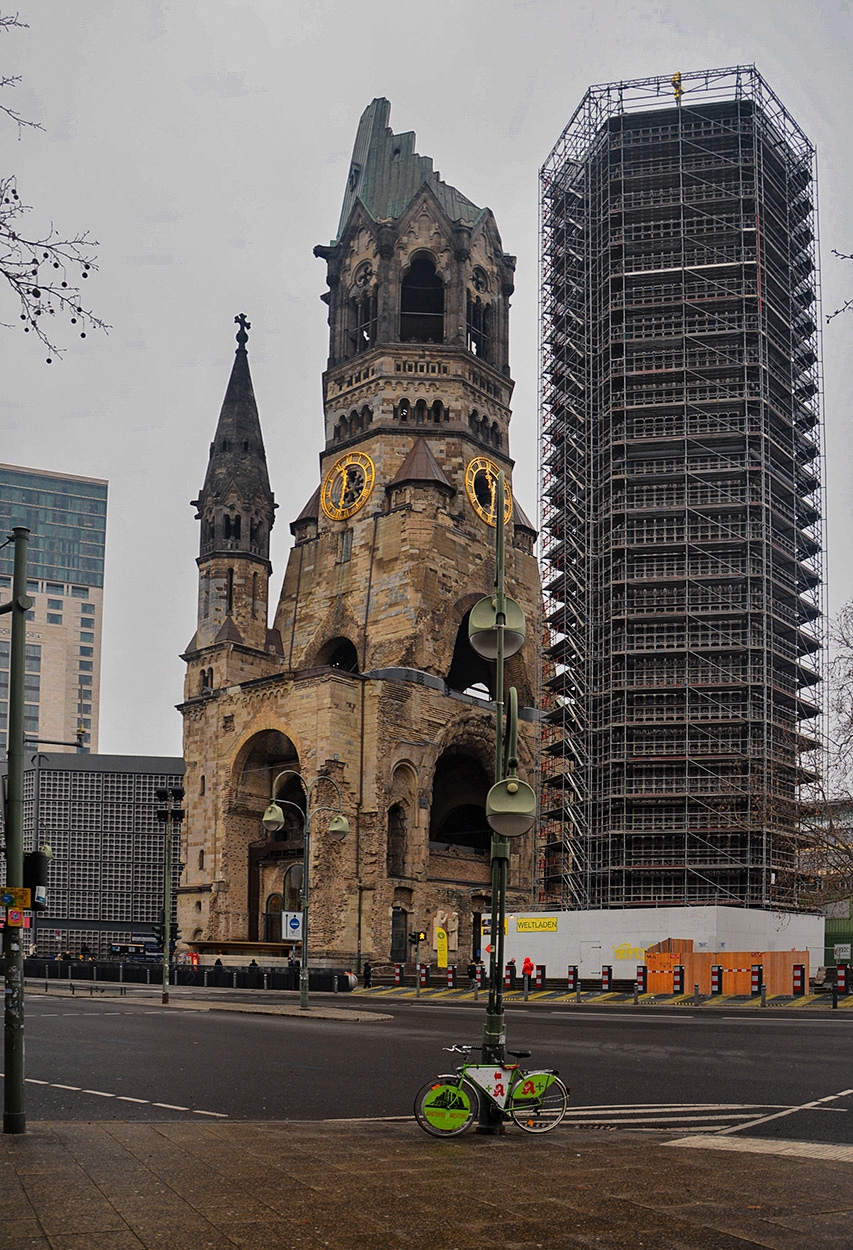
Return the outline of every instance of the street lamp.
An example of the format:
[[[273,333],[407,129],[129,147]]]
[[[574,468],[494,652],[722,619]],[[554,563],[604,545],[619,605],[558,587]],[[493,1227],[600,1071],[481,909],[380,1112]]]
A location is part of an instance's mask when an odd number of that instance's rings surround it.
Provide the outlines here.
[[[156,810],[157,821],[165,825],[163,937],[162,993],[162,1004],[169,1005],[169,980],[171,945],[171,930],[172,846],[174,826],[183,821],[186,812],[174,803],[180,804],[185,795],[184,786],[177,786],[157,788],[154,793],[158,801],[166,803],[166,807]]]
[[[302,895],[302,921],[300,975],[300,1009],[309,1010],[308,925],[310,861],[310,836],[313,817],[319,812],[332,812],[328,830],[329,835],[336,840],[342,840],[349,832],[349,822],[343,813],[340,788],[332,778],[324,774],[315,778],[309,785],[296,770],[284,770],[274,777],[271,790],[271,801],[262,817],[262,825],[267,832],[276,833],[285,826],[285,815],[282,808],[287,807],[294,809],[301,819],[303,832],[303,865],[301,889]],[[284,776],[297,777],[305,795],[305,810],[289,800],[276,799],[276,787]],[[337,798],[337,807],[321,806],[312,806],[313,790],[322,782],[326,782],[334,788]]]
[[[536,818],[536,797],[532,788],[517,777],[517,690],[512,686],[508,692],[504,735],[504,661],[521,649],[525,638],[524,614],[519,604],[505,594],[505,474],[498,475],[495,509],[495,593],[474,605],[469,616],[469,642],[476,652],[496,665],[495,697],[496,713],[495,758],[495,781],[486,798],[486,818],[493,832],[491,846],[492,891],[489,993],[483,1037],[483,1062],[504,1063],[506,1037],[503,1004],[503,971],[506,899],[510,838],[523,835],[533,826]],[[481,1132],[498,1132],[502,1117],[493,1114],[492,1104],[483,1108],[479,1128]]]

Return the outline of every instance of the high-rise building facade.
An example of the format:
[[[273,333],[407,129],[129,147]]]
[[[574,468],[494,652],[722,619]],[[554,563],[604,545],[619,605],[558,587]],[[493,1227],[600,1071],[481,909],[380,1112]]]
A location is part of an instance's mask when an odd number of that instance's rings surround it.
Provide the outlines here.
[[[591,87],[542,168],[541,189],[543,383],[541,459],[546,610],[552,633],[545,676],[549,705],[539,887],[541,901],[593,908],[715,903],[761,908],[796,909],[796,800],[799,786],[813,777],[818,736],[821,635],[821,459],[814,147],[752,66],[601,85]]]
[[[75,743],[79,728],[84,751],[97,751],[107,494],[106,481],[0,464],[0,542],[17,526],[29,527],[27,592],[35,602],[27,617],[24,736],[54,743]],[[0,617],[0,749],[5,749],[7,743],[10,616]],[[14,559],[12,544],[0,548],[0,600],[9,599]],[[74,745],[54,748],[60,751],[75,750]]]
[[[183,783],[184,764],[181,758],[98,755],[48,751],[27,753],[24,774],[23,805],[23,838],[25,851],[50,846],[46,911],[35,914],[25,939],[32,952],[48,956],[68,950],[76,957],[84,946],[97,957],[108,958],[111,945],[150,940],[154,929],[163,913],[166,826],[158,820],[157,787],[174,787]],[[181,864],[179,826],[172,824],[172,919],[177,919],[176,901]],[[6,860],[0,856],[0,882],[5,882]],[[5,783],[6,761],[0,762],[0,782]],[[0,810],[0,836],[5,828]]]

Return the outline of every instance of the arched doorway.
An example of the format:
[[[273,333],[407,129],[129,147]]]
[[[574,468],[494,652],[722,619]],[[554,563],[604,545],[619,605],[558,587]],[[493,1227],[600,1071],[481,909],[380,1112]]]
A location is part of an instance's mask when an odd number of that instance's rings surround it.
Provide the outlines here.
[[[234,795],[230,815],[231,821],[243,827],[248,844],[247,864],[247,940],[282,941],[281,912],[285,909],[283,878],[290,864],[302,857],[303,843],[304,795],[298,776],[299,768],[298,754],[292,740],[279,730],[263,730],[248,741],[235,764],[234,777]],[[280,831],[269,833],[263,829],[260,818],[274,793],[285,817],[285,825]],[[269,902],[275,899],[279,900],[270,911]],[[270,936],[277,929],[277,937]]]

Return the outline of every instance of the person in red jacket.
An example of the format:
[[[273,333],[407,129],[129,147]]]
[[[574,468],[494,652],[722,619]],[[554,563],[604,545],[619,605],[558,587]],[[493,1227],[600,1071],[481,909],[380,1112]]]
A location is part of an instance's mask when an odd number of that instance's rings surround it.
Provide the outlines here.
[[[532,978],[535,972],[535,968],[531,959],[528,955],[524,960],[522,968],[522,977]]]

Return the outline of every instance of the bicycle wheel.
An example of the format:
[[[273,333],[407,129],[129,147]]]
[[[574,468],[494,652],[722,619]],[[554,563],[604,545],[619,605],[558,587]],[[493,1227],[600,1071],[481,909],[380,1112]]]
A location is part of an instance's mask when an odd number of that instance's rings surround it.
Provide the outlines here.
[[[546,1132],[556,1127],[566,1115],[568,1092],[562,1081],[553,1073],[545,1071],[526,1072],[516,1083],[510,1093],[507,1108],[514,1123],[526,1132],[535,1133]]]
[[[479,1114],[479,1101],[475,1089],[466,1082],[445,1078],[439,1078],[423,1086],[414,1100],[414,1114],[419,1125],[426,1132],[439,1137],[458,1135],[465,1131]]]

